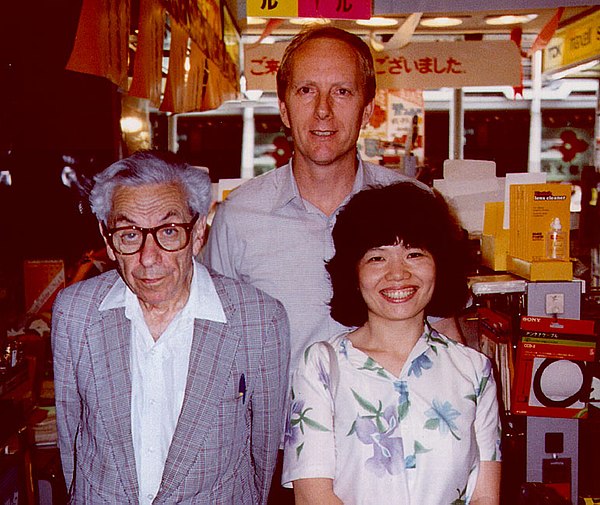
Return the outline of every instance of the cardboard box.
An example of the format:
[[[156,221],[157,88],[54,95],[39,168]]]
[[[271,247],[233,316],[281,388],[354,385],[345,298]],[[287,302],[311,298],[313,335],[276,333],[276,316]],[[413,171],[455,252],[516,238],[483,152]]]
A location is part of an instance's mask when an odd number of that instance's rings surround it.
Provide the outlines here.
[[[489,235],[483,234],[481,238],[481,244],[482,264],[487,267],[495,271],[507,271],[507,259],[509,244],[509,230],[501,230],[495,234],[497,235]]]
[[[444,179],[437,179],[433,181],[433,187],[443,195],[454,210],[461,223],[462,227],[472,234],[480,235],[483,229],[484,219],[484,207],[487,202],[493,202],[502,201],[504,196],[504,178],[499,178],[495,176],[496,168],[495,162],[480,160],[445,160],[444,165]]]
[[[65,277],[64,262],[61,260],[26,260],[24,263],[24,277],[25,299],[26,314],[28,318],[32,317],[38,314],[47,313],[51,312],[52,304],[59,290],[65,287]]]
[[[532,416],[574,418],[585,418],[587,414],[593,363],[595,359],[596,348],[595,321],[522,316],[520,326],[520,341],[517,347],[517,354],[512,406],[512,413]]]
[[[509,254],[507,258],[507,271],[531,281],[571,281],[573,278],[573,267],[571,261],[527,261],[520,258],[515,258]]]
[[[509,255],[528,261],[544,261],[548,259],[569,260],[570,205],[571,186],[567,184],[549,184],[518,184],[510,186],[510,226]],[[550,255],[549,248],[554,223],[559,223],[561,227],[559,248],[562,252],[562,257],[557,258]]]
[[[510,317],[483,307],[477,308],[478,328],[480,351],[487,356],[494,363],[499,383],[499,394],[505,411],[510,410],[511,404],[511,391],[514,375],[514,369],[512,345],[511,338],[512,326]]]

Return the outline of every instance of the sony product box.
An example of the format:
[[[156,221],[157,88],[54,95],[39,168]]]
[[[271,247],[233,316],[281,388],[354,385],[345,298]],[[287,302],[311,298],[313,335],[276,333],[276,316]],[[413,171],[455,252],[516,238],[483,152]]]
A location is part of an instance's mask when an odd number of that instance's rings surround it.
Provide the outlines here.
[[[543,261],[550,260],[565,261],[569,260],[570,201],[571,191],[571,186],[567,184],[549,183],[545,184],[515,184],[510,187],[510,226],[509,255],[528,261]]]
[[[517,347],[516,366],[511,410],[515,414],[534,416],[568,418],[586,418],[591,386],[592,369],[595,358],[596,348],[595,321],[577,320],[531,316],[522,316],[520,324],[520,340]]]

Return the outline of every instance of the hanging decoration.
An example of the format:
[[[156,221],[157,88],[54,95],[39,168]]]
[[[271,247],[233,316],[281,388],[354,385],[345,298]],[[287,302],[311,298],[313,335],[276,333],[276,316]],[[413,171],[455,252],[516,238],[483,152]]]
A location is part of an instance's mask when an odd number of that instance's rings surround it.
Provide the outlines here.
[[[128,84],[128,60],[127,56],[130,22],[130,6],[128,1],[100,0],[83,0],[75,42],[66,69],[107,78],[121,89],[127,90]]]
[[[158,107],[160,100],[162,77],[163,44],[165,31],[165,22],[164,9],[158,0],[140,0],[140,9],[137,48],[134,58],[133,78],[128,95],[148,99],[153,106]]]

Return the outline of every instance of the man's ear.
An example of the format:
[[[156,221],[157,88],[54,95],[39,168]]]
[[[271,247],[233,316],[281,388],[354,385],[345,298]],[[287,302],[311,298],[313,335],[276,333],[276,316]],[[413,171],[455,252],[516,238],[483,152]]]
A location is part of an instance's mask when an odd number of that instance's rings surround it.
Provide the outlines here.
[[[107,252],[108,257],[113,261],[116,261],[116,256],[114,252],[108,243],[107,238],[104,233],[104,231],[103,226],[101,221],[99,221],[98,224],[100,233],[104,241]]]
[[[192,231],[192,237],[191,235],[192,244],[192,248],[193,256],[197,256],[200,252],[204,243],[205,239],[206,231],[207,217],[203,216],[197,220]]]
[[[361,127],[365,127],[368,123],[373,112],[374,108],[374,99],[373,99],[364,107],[363,112],[362,118]]]
[[[281,100],[278,101],[279,106],[280,116],[284,125],[288,128],[291,128],[287,109],[285,102]]]

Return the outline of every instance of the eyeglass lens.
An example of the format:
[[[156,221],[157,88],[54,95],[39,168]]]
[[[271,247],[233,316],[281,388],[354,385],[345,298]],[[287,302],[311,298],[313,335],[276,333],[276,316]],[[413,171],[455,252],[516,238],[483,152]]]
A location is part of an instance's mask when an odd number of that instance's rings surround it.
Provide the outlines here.
[[[184,226],[176,224],[169,224],[150,230],[141,230],[133,228],[129,228],[118,230],[114,232],[112,238],[114,246],[119,253],[126,254],[131,254],[140,250],[145,242],[145,238],[148,233],[152,234],[155,240],[161,248],[167,251],[176,251],[185,247],[188,241],[188,235]]]

